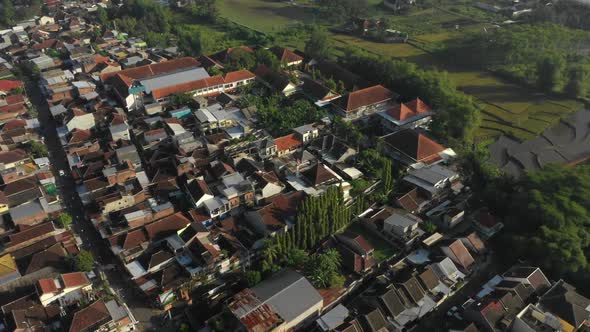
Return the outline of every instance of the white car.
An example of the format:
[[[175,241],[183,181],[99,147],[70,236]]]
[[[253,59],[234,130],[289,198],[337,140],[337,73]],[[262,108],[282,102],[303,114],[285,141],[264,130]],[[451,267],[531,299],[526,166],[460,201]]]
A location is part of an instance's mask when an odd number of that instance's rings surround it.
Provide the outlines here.
[[[64,170],[59,170],[59,175],[61,176],[65,176],[65,174]]]

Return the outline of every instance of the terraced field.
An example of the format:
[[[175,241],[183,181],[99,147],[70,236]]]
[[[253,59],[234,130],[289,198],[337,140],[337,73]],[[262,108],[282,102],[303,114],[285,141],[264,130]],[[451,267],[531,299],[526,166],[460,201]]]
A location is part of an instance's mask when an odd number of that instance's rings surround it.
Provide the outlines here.
[[[481,140],[507,133],[524,140],[535,136],[558,121],[562,116],[580,109],[584,106],[577,101],[538,94],[526,88],[504,81],[488,72],[454,67],[432,56],[428,51],[436,44],[453,38],[467,31],[483,28],[485,20],[495,20],[478,9],[464,5],[453,5],[442,8],[432,8],[414,12],[406,16],[398,16],[388,15],[386,10],[380,5],[380,0],[371,0],[372,11],[393,21],[401,31],[410,31],[410,44],[388,44],[374,42],[347,35],[333,34],[334,45],[341,56],[345,47],[350,45],[361,48],[376,55],[406,60],[425,68],[432,67],[449,72],[449,76],[461,90],[477,99],[484,108],[482,125],[476,134]],[[317,12],[308,0],[298,1],[296,5],[268,0],[221,0],[220,5],[221,15],[235,22],[266,33],[278,32],[285,27],[298,23],[307,23],[322,22],[317,16]],[[285,42],[285,46],[303,49],[304,41],[294,35]]]

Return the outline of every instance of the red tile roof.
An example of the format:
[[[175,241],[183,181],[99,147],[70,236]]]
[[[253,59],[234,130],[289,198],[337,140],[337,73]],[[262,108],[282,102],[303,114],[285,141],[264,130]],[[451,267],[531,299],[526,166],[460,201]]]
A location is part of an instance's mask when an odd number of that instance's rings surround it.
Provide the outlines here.
[[[91,284],[84,272],[74,272],[72,273],[66,273],[61,275],[64,285],[65,288],[70,288],[83,286]]]
[[[255,74],[248,70],[242,69],[244,70],[240,70],[227,73],[224,78],[224,82],[227,84],[234,83],[241,81],[255,78],[256,76]]]
[[[131,68],[120,71],[109,73],[105,73],[99,76],[102,82],[106,81],[107,79],[116,75],[124,76],[130,79],[140,79],[172,72],[188,68],[201,66],[200,64],[195,58],[189,57],[180,58],[148,65]]]
[[[91,328],[95,328],[102,324],[107,322],[112,319],[107,308],[105,304],[102,300],[100,300],[75,313],[71,323],[69,331],[72,332],[79,332],[84,331]]]
[[[439,153],[445,150],[445,147],[415,130],[408,129],[400,131],[386,137],[385,138],[385,142],[397,150],[416,161],[431,162],[440,158]]]
[[[14,119],[4,124],[3,130],[9,130],[26,127],[27,123],[27,121],[22,119]]]
[[[418,115],[430,112],[430,107],[423,102],[419,99],[418,99],[406,104],[403,103],[388,110],[387,113],[389,115],[393,118],[397,120],[402,121],[412,118]]]
[[[53,293],[58,291],[58,288],[56,284],[54,279],[44,278],[46,279],[39,279],[37,284],[38,288],[42,294],[44,294]]]
[[[271,52],[276,55],[280,62],[285,63],[290,63],[303,61],[303,57],[286,48],[278,47],[274,47],[270,49]]]
[[[22,114],[26,113],[27,110],[24,104],[11,104],[13,105],[8,105],[0,107],[0,113],[5,113],[6,115],[10,117],[14,117],[14,114],[6,114],[7,113],[15,113]]]
[[[284,151],[293,149],[298,147],[302,145],[302,141],[298,138],[297,134],[293,133],[288,135],[281,137],[275,139],[275,143],[278,151]]]
[[[380,85],[370,87],[352,92],[345,96],[337,100],[337,102],[340,106],[343,109],[347,112],[351,112],[359,108],[379,104],[391,100],[394,96],[392,92],[388,89]]]
[[[367,253],[374,251],[374,247],[370,244],[367,241],[362,235],[357,235],[353,240]]]
[[[16,80],[0,80],[0,91],[7,92],[23,86],[23,85],[22,81]]]
[[[10,95],[5,97],[4,100],[7,104],[7,105],[22,104],[25,102],[24,96],[21,94],[13,94],[15,95]]]

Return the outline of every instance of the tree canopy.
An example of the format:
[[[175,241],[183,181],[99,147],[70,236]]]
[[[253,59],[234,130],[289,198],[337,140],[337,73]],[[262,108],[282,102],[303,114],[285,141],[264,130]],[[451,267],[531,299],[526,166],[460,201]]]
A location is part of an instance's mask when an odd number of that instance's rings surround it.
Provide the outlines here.
[[[312,30],[309,38],[305,44],[305,51],[306,55],[319,60],[328,59],[333,56],[333,46],[330,37],[328,33],[325,29],[318,27],[314,27],[314,29]]]
[[[507,232],[512,241],[511,256],[516,253],[529,257],[537,263],[558,274],[587,271],[589,267],[590,253],[590,166],[581,166],[574,168],[559,166],[549,166],[540,171],[530,173],[522,182],[519,189],[509,199],[511,203],[508,211]]]
[[[91,252],[90,252],[86,250],[80,250],[80,251],[74,258],[74,266],[75,270],[85,272],[91,272],[94,267],[94,258]]]
[[[345,66],[372,82],[380,82],[393,91],[401,95],[403,100],[407,100],[419,97],[436,110],[436,114],[431,125],[431,131],[441,139],[450,141],[459,145],[471,141],[475,130],[481,122],[481,109],[470,96],[458,91],[446,72],[418,69],[414,64],[389,58],[380,58],[351,49],[343,60]]]
[[[585,52],[585,47],[590,41],[590,32],[572,29],[556,24],[524,24],[503,28],[465,34],[460,38],[447,42],[444,56],[451,62],[462,66],[470,65],[494,71],[514,80],[533,86],[537,86],[544,91],[565,92],[574,97],[583,97],[588,95],[588,78],[590,59]]]

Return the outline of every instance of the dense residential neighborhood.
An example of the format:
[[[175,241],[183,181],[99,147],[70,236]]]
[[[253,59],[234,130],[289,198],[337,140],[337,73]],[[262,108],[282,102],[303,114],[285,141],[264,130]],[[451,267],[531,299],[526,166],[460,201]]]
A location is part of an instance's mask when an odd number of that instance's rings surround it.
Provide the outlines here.
[[[532,255],[514,244],[527,236],[513,224],[521,215],[497,212],[511,208],[501,198],[520,203],[524,192],[541,198],[535,178],[517,188],[476,161],[477,148],[467,138],[468,115],[460,122],[449,109],[457,105],[433,98],[430,85],[415,96],[395,87],[384,68],[377,81],[362,76],[357,70],[381,65],[375,60],[358,58],[340,62],[306,46],[305,51],[280,45],[237,45],[197,56],[180,47],[153,47],[139,36],[105,23],[106,10],[118,5],[88,0],[43,0],[43,15],[17,22],[0,32],[0,242],[0,331],[330,331],[353,332],[413,331],[511,331],[515,332],[590,331],[590,296],[587,270],[556,265],[563,258],[584,265],[569,252],[555,258],[556,246],[567,246],[568,239],[558,238],[544,253],[538,237],[530,238]],[[572,166],[587,160],[589,113],[581,110],[535,139],[523,142],[504,136],[490,146],[490,162],[514,178],[525,178],[529,172],[556,162]],[[557,201],[578,195],[559,186],[572,184],[573,175],[564,181],[554,180]],[[530,204],[531,218],[540,218],[542,207]],[[401,2],[385,1],[389,8],[402,6]],[[552,210],[542,217],[561,218]],[[574,205],[580,219],[583,207]],[[518,241],[503,234],[513,232]]]

